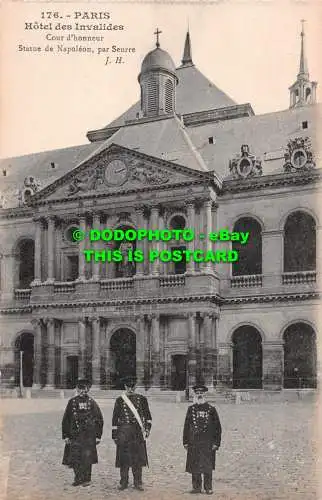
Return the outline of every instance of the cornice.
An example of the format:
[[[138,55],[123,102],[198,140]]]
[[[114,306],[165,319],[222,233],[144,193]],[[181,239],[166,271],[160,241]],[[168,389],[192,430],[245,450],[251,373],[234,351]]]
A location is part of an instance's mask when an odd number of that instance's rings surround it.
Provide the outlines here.
[[[157,297],[133,299],[125,299],[82,301],[77,301],[61,303],[57,302],[40,304],[36,303],[32,304],[32,309],[62,308],[89,307],[114,306],[145,305],[166,304],[177,303],[181,304],[184,303],[208,301],[219,304],[222,300],[219,296],[212,294],[201,295],[184,297],[175,296],[171,297]]]
[[[126,306],[166,304],[179,304],[195,302],[210,302],[217,305],[222,306],[249,304],[283,303],[288,302],[310,300],[316,300],[320,299],[320,293],[311,291],[313,292],[285,294],[273,294],[244,296],[225,298],[219,296],[215,294],[210,294],[182,297],[157,297],[133,299],[125,299],[83,301],[74,301],[62,303],[56,302],[35,304],[19,307],[10,307],[0,309],[0,314],[5,315],[5,314],[30,313],[37,310],[45,310],[50,308],[57,309],[69,309],[81,307],[100,307],[105,306],[112,307],[117,306],[119,307]]]
[[[32,312],[32,306],[30,305],[26,306],[24,306],[18,307],[20,306],[4,308],[0,308],[0,317],[1,315],[14,314],[31,314]]]
[[[306,293],[280,294],[246,296],[232,297],[224,299],[223,305],[248,304],[260,304],[278,302],[286,302],[307,300],[316,299],[320,299],[320,294],[317,292],[308,292]]]
[[[15,207],[3,209],[0,210],[0,219],[5,220],[13,218],[30,218],[31,223],[34,215],[34,211],[33,207],[32,210],[29,205],[28,207]]]
[[[296,185],[303,185],[315,182],[322,179],[322,173],[321,169],[317,169],[301,173],[285,173],[256,177],[249,179],[242,180],[240,179],[224,180],[222,190],[220,194],[223,195],[227,193],[232,193],[241,192],[249,190],[256,190],[266,188],[282,187]]]

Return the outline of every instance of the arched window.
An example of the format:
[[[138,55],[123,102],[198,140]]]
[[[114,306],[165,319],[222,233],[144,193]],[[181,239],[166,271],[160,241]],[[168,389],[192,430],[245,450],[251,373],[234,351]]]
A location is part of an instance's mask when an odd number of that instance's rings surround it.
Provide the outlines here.
[[[239,258],[232,266],[232,276],[255,275],[262,274],[262,237],[260,224],[254,219],[250,217],[245,217],[240,219],[235,223],[233,231],[236,232],[242,232],[244,233],[249,232],[248,242],[242,245],[240,241],[232,241],[232,248],[238,252]]]
[[[157,111],[158,101],[158,90],[157,81],[152,79],[150,79],[147,83],[147,107],[148,113],[154,113]]]
[[[18,276],[18,289],[28,289],[31,283],[34,279],[34,241],[30,239],[24,239],[19,242],[17,250]]]
[[[316,269],[316,231],[315,222],[311,215],[300,211],[298,211],[288,216],[284,229],[284,272],[288,272],[311,271]]]
[[[173,84],[170,79],[168,79],[165,84],[165,109],[166,113],[170,113],[173,112],[173,107],[174,109],[173,102],[173,98],[174,94],[173,89]]]
[[[307,103],[310,103],[311,101],[311,90],[310,88],[306,88],[305,93],[305,98]]]

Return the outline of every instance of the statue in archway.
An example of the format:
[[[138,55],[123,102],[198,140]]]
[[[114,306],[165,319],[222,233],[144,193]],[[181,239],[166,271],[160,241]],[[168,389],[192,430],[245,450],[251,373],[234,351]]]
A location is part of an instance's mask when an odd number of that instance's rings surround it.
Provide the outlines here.
[[[129,257],[129,253],[134,251],[134,247],[132,243],[127,241],[123,241],[120,245],[119,249],[121,253],[123,258],[122,262],[119,263],[119,273],[121,277],[130,277],[134,275],[135,273],[135,267],[134,262],[131,261]]]

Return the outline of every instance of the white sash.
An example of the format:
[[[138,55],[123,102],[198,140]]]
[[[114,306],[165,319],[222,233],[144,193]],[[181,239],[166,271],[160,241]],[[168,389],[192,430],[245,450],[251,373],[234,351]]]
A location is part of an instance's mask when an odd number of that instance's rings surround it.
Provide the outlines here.
[[[137,410],[133,404],[124,392],[121,396],[124,401],[130,409],[131,410],[139,425],[141,429],[144,441],[146,439],[145,430],[141,419],[139,414]]]

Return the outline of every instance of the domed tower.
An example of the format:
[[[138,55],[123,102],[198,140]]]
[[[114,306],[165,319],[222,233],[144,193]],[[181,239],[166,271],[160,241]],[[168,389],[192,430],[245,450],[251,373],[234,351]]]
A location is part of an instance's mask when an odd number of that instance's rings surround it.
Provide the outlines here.
[[[144,117],[154,117],[162,115],[171,114],[175,113],[175,108],[176,86],[178,82],[175,65],[172,59],[168,53],[160,48],[159,37],[160,31],[157,29],[155,33],[157,37],[156,48],[148,53],[143,60],[140,73],[138,79],[141,89],[141,110]]]

